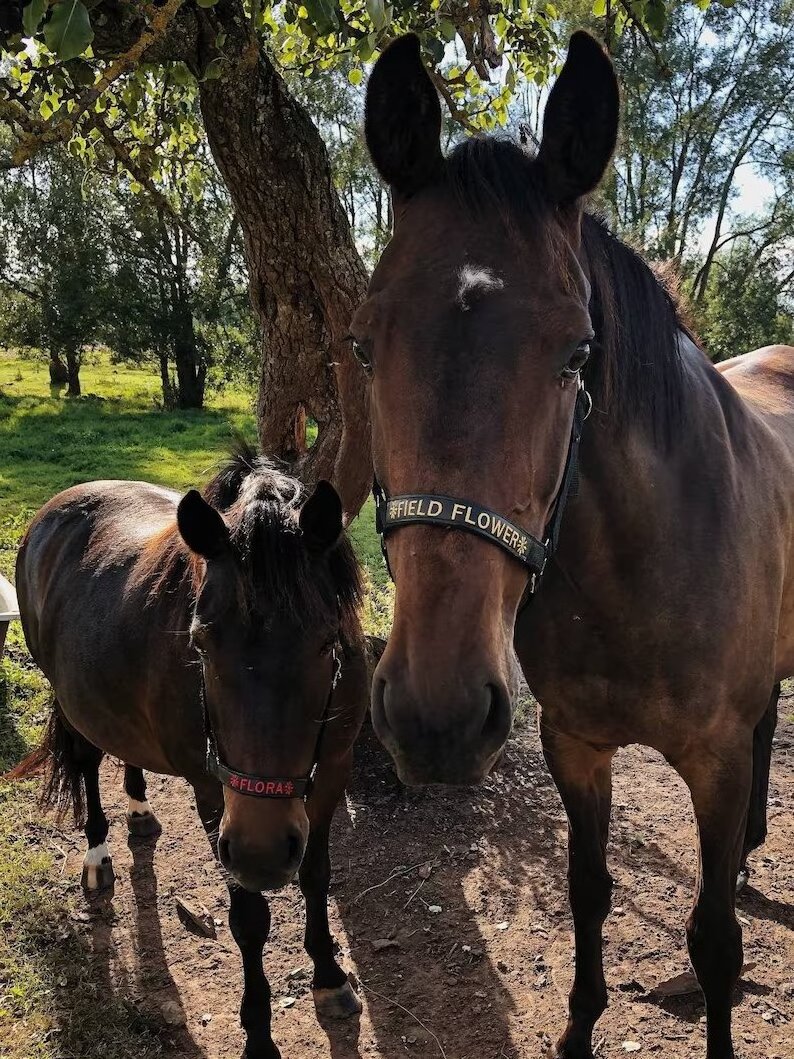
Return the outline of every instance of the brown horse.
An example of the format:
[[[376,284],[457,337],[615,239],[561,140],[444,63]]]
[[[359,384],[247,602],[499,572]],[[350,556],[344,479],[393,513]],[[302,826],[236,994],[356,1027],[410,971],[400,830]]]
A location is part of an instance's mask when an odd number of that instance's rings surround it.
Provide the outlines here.
[[[611,63],[596,40],[577,32],[546,107],[542,143],[534,155],[494,138],[472,139],[442,156],[440,105],[413,37],[400,38],[382,55],[370,78],[366,111],[368,150],[393,193],[395,229],[351,328],[356,353],[370,377],[379,520],[396,589],[395,623],[373,683],[373,722],[405,782],[474,782],[486,775],[501,753],[511,725],[510,680],[514,647],[540,708],[543,749],[569,818],[569,887],[575,929],[576,971],[560,1056],[591,1059],[593,1028],[606,1003],[601,937],[612,888],[605,857],[611,798],[611,762],[617,747],[638,742],[658,749],[689,785],[699,829],[702,871],[688,928],[689,952],[706,1000],[708,1059],[731,1058],[731,995],[742,965],[741,933],[734,914],[736,871],[765,835],[766,790],[779,680],[794,671],[794,348],[766,348],[716,370],[682,322],[674,300],[643,260],[584,210],[584,199],[599,183],[610,161],[618,130],[619,92]]]
[[[345,973],[336,962],[327,917],[329,825],[350,773],[353,746],[369,699],[357,608],[360,596],[359,568],[343,531],[341,502],[330,484],[321,482],[307,500],[297,482],[242,448],[200,494],[193,489],[183,498],[165,489],[138,482],[98,481],[65,490],[40,510],[22,541],[17,564],[17,586],[24,632],[31,654],[54,687],[55,703],[46,742],[15,771],[22,776],[49,761],[48,800],[65,807],[71,802],[78,817],[87,801],[84,885],[91,890],[111,883],[114,875],[106,843],[108,825],[99,797],[99,765],[105,752],[124,760],[131,834],[156,834],[160,828],[146,800],[143,769],[187,778],[195,792],[197,809],[217,856],[230,874],[230,929],[242,953],[244,984],[241,1019],[247,1038],[246,1059],[279,1059],[271,1034],[270,992],[261,961],[270,923],[269,905],[260,890],[283,887],[299,872],[307,913],[305,946],[314,963],[314,998],[319,1011],[339,1018],[362,1010]]]

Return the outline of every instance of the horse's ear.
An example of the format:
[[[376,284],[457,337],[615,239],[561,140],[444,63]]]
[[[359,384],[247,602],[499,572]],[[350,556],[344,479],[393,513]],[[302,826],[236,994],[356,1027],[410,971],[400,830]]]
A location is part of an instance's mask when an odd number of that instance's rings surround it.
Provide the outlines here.
[[[545,109],[542,138],[538,158],[543,170],[547,193],[556,202],[562,205],[571,203],[594,190],[604,175],[616,145],[619,121],[619,88],[611,60],[599,43],[586,32],[578,31],[572,35],[566,60],[558,78],[552,89]]]
[[[335,488],[328,481],[319,480],[312,494],[306,501],[300,511],[299,524],[307,547],[311,552],[320,553],[326,551],[336,544],[343,530],[343,512],[341,500]]]
[[[204,499],[198,491],[191,489],[181,500],[177,509],[177,524],[181,537],[191,551],[207,559],[218,559],[227,549],[229,541],[229,530],[220,513],[208,503]]]
[[[373,162],[386,182],[399,196],[410,196],[432,180],[442,163],[440,142],[441,126],[441,109],[438,96],[421,59],[419,39],[412,33],[399,38],[386,48],[376,63],[368,82],[365,110],[365,132],[368,149]]]

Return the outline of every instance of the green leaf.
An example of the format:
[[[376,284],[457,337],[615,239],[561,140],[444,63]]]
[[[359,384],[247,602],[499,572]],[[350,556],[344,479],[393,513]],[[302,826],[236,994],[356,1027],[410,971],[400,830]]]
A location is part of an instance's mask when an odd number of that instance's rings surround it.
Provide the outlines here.
[[[327,34],[336,28],[338,23],[337,12],[337,6],[334,0],[304,0],[304,5],[307,10],[310,19],[320,34]]]
[[[355,67],[348,72],[348,80],[352,85],[357,86],[361,84],[363,77],[363,72],[361,68]]]
[[[59,0],[52,9],[51,17],[44,30],[45,40],[48,48],[63,62],[75,58],[82,54],[92,42],[94,36],[88,12],[81,0]]]
[[[376,30],[382,29],[387,22],[385,5],[384,0],[366,0],[366,9],[373,24]]]
[[[455,39],[457,32],[455,25],[450,20],[442,19],[439,23],[439,29],[444,39],[449,42]]]
[[[592,9],[592,13],[597,17],[604,17],[606,13],[606,0],[595,0]]]
[[[34,36],[40,26],[47,9],[48,4],[48,0],[30,0],[23,10],[23,26],[26,35],[30,37]]]

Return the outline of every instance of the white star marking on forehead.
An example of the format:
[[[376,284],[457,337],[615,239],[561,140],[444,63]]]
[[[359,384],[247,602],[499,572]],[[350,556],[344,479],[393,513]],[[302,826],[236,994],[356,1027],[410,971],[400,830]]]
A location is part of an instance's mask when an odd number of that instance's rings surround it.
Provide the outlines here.
[[[464,265],[458,273],[459,285],[457,295],[457,302],[465,312],[470,308],[473,301],[484,295],[503,289],[504,281],[489,268],[470,265]]]

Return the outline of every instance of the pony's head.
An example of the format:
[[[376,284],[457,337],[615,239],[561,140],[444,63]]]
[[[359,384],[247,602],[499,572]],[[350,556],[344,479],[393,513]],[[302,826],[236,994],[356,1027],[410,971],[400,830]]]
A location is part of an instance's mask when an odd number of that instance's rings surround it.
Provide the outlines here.
[[[178,532],[193,557],[195,598],[190,638],[201,659],[205,705],[209,726],[219,762],[233,773],[224,787],[224,809],[218,845],[220,861],[244,887],[253,890],[277,888],[290,881],[302,860],[309,829],[303,800],[287,786],[308,777],[315,758],[321,726],[334,720],[325,716],[339,659],[358,631],[357,610],[361,590],[357,564],[342,529],[342,503],[331,485],[322,481],[306,499],[299,483],[250,453],[242,452],[212,481],[202,495],[193,489],[180,501],[177,517]]]
[[[440,147],[441,115],[438,97],[421,61],[418,40],[408,35],[387,48],[372,71],[366,101],[366,136],[371,157],[393,192],[394,234],[375,271],[366,300],[351,322],[356,352],[372,379],[373,454],[377,478],[386,495],[435,494],[476,502],[542,541],[563,477],[581,371],[588,359],[595,323],[591,315],[591,279],[582,236],[583,198],[598,185],[615,147],[620,96],[610,60],[593,37],[577,32],[546,107],[542,141],[536,155],[496,138],[470,139],[444,158]],[[482,779],[498,757],[510,731],[514,625],[528,572],[507,550],[472,533],[416,523],[391,530],[386,543],[397,591],[394,624],[373,685],[373,723],[406,782],[470,782]]]

